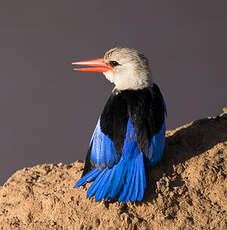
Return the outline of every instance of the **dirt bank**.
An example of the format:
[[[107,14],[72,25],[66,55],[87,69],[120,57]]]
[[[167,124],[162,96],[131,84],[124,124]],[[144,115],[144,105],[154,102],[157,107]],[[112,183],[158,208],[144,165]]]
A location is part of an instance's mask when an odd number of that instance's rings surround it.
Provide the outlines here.
[[[76,229],[144,229],[170,230],[197,229],[226,229],[227,183],[226,175],[227,167],[226,161],[227,155],[227,110],[220,116],[202,119],[167,132],[167,143],[163,161],[151,170],[148,176],[148,187],[143,202],[131,204],[131,203],[124,204],[116,202],[95,202],[93,198],[86,200],[86,192],[88,187],[73,189],[74,185],[81,175],[83,163],[78,161],[68,165],[60,164],[56,165],[50,164],[39,165],[21,170],[12,175],[0,190],[0,228],[5,230],[12,229],[65,229],[69,230]]]

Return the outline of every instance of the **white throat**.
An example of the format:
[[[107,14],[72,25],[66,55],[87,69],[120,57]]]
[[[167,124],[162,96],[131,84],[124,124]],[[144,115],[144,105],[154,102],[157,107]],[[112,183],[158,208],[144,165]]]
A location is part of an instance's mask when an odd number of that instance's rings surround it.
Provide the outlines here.
[[[124,90],[131,89],[133,90],[142,89],[151,85],[152,83],[152,78],[148,74],[143,72],[139,73],[135,71],[130,71],[118,72],[108,71],[104,73],[105,77],[111,82],[115,84],[115,89],[120,90]]]

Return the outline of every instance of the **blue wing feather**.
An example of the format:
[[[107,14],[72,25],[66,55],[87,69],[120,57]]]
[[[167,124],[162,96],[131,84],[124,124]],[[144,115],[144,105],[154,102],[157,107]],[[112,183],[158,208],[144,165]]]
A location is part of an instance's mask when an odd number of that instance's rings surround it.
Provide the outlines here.
[[[165,120],[163,121],[162,127],[158,133],[153,136],[150,142],[148,150],[148,154],[146,155],[148,162],[147,166],[153,166],[158,163],[161,159],[163,154],[165,143],[165,133],[166,129]]]
[[[91,140],[92,146],[91,151],[91,155],[90,157],[95,166],[102,169],[107,168],[112,168],[120,159],[120,157],[116,152],[114,148],[114,145],[110,138],[102,132],[100,124],[100,117]]]

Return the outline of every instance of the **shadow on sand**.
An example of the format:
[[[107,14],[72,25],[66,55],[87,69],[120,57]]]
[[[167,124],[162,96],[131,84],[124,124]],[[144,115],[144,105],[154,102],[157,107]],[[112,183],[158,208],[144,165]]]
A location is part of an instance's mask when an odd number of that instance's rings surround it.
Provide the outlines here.
[[[227,112],[214,118],[207,118],[195,121],[188,125],[183,126],[183,127],[176,131],[170,131],[167,136],[166,141],[166,145],[163,158],[159,164],[152,168],[147,172],[147,190],[146,190],[143,202],[150,202],[158,196],[157,191],[157,182],[164,176],[170,176],[178,173],[174,172],[174,166],[181,164],[190,159],[205,152],[210,149],[217,144],[223,142],[227,141]],[[168,186],[181,186],[185,183],[181,179],[180,175],[175,175],[176,178],[174,182]]]

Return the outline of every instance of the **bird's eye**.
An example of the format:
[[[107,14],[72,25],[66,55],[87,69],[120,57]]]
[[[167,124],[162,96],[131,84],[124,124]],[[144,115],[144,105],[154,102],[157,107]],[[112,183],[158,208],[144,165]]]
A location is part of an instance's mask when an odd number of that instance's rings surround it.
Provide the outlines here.
[[[109,64],[113,67],[120,65],[117,61],[110,61]]]

